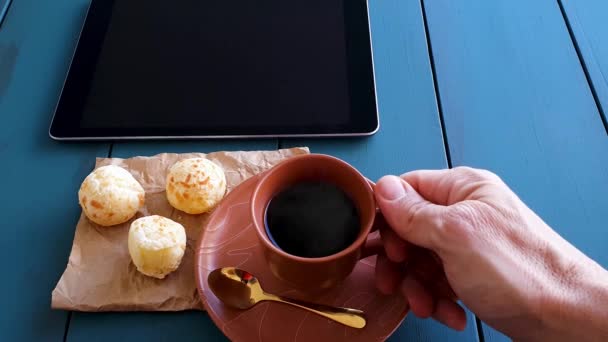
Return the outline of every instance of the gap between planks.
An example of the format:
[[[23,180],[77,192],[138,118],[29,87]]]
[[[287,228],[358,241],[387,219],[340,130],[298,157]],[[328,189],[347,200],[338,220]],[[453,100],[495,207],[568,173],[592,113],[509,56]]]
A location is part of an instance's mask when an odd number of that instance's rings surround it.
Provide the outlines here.
[[[600,100],[599,99],[586,63],[571,25],[570,20],[566,11],[565,10],[562,1],[564,0],[556,0],[560,11],[569,34],[571,40],[576,52],[577,56],[586,79],[588,85],[597,108],[601,119],[607,134],[608,134],[608,122]]]

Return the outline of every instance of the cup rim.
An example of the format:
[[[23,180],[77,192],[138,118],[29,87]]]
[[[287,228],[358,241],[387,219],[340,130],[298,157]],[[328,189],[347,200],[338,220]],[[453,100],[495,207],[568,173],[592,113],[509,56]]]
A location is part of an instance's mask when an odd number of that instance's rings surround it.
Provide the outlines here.
[[[356,240],[346,248],[336,253],[327,256],[319,257],[303,257],[291,254],[284,251],[272,243],[267,235],[264,222],[259,222],[258,218],[255,212],[255,206],[262,184],[275,174],[281,169],[289,165],[302,159],[308,159],[312,158],[328,161],[326,162],[336,163],[354,173],[366,189],[369,202],[373,208],[370,209],[375,213],[375,198],[373,193],[373,189],[368,179],[363,176],[358,170],[348,163],[338,158],[323,154],[306,154],[292,157],[278,164],[266,172],[257,183],[252,195],[250,213],[258,236],[262,243],[274,253],[286,258],[303,263],[312,264],[324,263],[337,260],[343,257],[351,254],[363,247],[372,229],[374,217],[373,214],[367,222],[363,222],[364,227],[360,232]],[[266,210],[268,203],[264,204],[264,210]]]

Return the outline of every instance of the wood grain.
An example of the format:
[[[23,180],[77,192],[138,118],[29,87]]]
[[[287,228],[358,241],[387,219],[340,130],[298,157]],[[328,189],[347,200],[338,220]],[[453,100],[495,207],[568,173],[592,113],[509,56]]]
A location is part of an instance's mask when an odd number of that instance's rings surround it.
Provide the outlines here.
[[[438,86],[453,164],[487,168],[497,173],[520,195],[523,200],[565,238],[604,266],[608,266],[608,235],[606,229],[608,198],[608,140],[597,108],[557,2],[552,0],[525,1],[501,0],[494,1],[474,0],[467,1],[425,0],[425,4],[435,62]],[[503,335],[489,331],[484,329],[485,341],[497,341],[506,339]]]
[[[0,127],[0,156],[2,163],[0,170],[0,187],[4,193],[0,202],[3,235],[0,241],[0,258],[3,262],[3,280],[0,284],[3,299],[0,323],[1,339],[8,341],[62,341],[64,334],[67,312],[50,310],[50,294],[66,265],[76,222],[80,212],[76,194],[81,181],[93,167],[96,156],[106,156],[110,144],[62,144],[52,141],[48,136],[49,123],[67,70],[87,1],[73,0],[42,1],[34,0],[19,0],[13,2],[0,30],[0,116],[2,120]]]

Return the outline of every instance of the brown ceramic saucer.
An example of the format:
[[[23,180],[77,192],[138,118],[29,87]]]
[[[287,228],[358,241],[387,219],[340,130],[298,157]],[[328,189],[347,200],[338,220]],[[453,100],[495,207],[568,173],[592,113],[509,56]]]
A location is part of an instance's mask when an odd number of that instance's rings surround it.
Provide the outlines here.
[[[355,341],[382,341],[389,337],[404,319],[409,308],[400,295],[385,296],[376,291],[374,277],[374,257],[361,260],[343,284],[321,295],[312,296],[303,294],[289,288],[274,278],[264,259],[251,218],[250,205],[251,194],[260,175],[251,178],[240,185],[227,195],[208,220],[206,228],[199,239],[195,256],[195,272],[198,291],[205,307],[214,322],[231,341],[313,341],[317,342],[346,340]],[[356,308],[364,311],[368,320],[366,328],[360,329],[349,328],[324,318],[293,307],[278,303],[263,302],[248,310],[236,310],[223,305],[212,293],[207,283],[207,276],[215,268],[234,266],[248,271],[258,277],[264,289],[268,292],[323,304]]]

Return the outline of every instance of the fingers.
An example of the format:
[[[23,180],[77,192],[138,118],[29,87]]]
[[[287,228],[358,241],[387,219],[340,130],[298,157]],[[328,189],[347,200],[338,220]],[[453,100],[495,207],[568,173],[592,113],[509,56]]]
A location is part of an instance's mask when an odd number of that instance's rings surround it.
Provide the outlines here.
[[[466,315],[464,309],[454,301],[456,297],[444,274],[440,257],[427,250],[441,254],[443,247],[438,244],[448,245],[445,235],[444,219],[448,210],[446,206],[465,199],[467,193],[471,195],[470,184],[494,181],[497,177],[487,172],[464,168],[456,170],[417,171],[402,175],[403,179],[393,176],[386,176],[379,180],[376,186],[376,200],[383,215],[390,228],[381,230],[382,241],[385,247],[386,255],[378,258],[377,275],[378,288],[385,293],[392,293],[398,287],[407,300],[413,313],[420,318],[432,317],[451,328],[462,331],[466,325]],[[399,272],[398,267],[403,262],[407,262],[408,272]]]
[[[466,326],[466,314],[463,308],[461,307],[455,302],[451,300],[443,298],[441,298],[437,301],[435,311],[433,315],[434,319],[451,328],[460,331],[464,330]]]
[[[434,304],[433,296],[424,288],[416,278],[410,275],[407,275],[401,285],[401,290],[408,302],[412,311],[417,317],[424,318],[428,318],[433,314]]]
[[[455,302],[449,298],[437,297],[430,293],[427,288],[423,286],[417,278],[408,274],[404,279],[401,285],[401,290],[409,305],[411,310],[417,317],[424,318],[432,317],[443,324],[455,330],[463,330],[466,326],[466,315],[464,309]]]
[[[457,167],[452,169],[434,170],[421,170],[409,172],[402,175],[401,178],[411,185],[423,198],[433,203],[443,205],[450,205],[467,199],[475,185],[486,182],[500,182],[500,178],[491,172],[484,170],[465,167]]]
[[[398,263],[405,261],[407,257],[408,251],[407,252],[408,246],[407,242],[402,239],[390,228],[380,230],[381,236],[387,257],[392,261]]]
[[[380,254],[377,258],[375,271],[376,273],[376,285],[380,292],[384,294],[391,294],[395,292],[399,286],[402,280],[403,276],[403,265],[391,262],[385,255]]]
[[[376,186],[376,200],[387,222],[397,236],[416,245],[431,249],[436,248],[437,235],[441,227],[441,221],[445,208],[434,204],[428,201],[421,196],[406,181],[394,176],[386,176],[379,180]]]
[[[454,185],[452,179],[451,181],[453,171],[450,169],[444,169],[442,170],[421,170],[409,172],[401,175],[401,178],[411,185],[422,197],[435,204],[446,205],[450,204],[449,199],[450,190]]]

